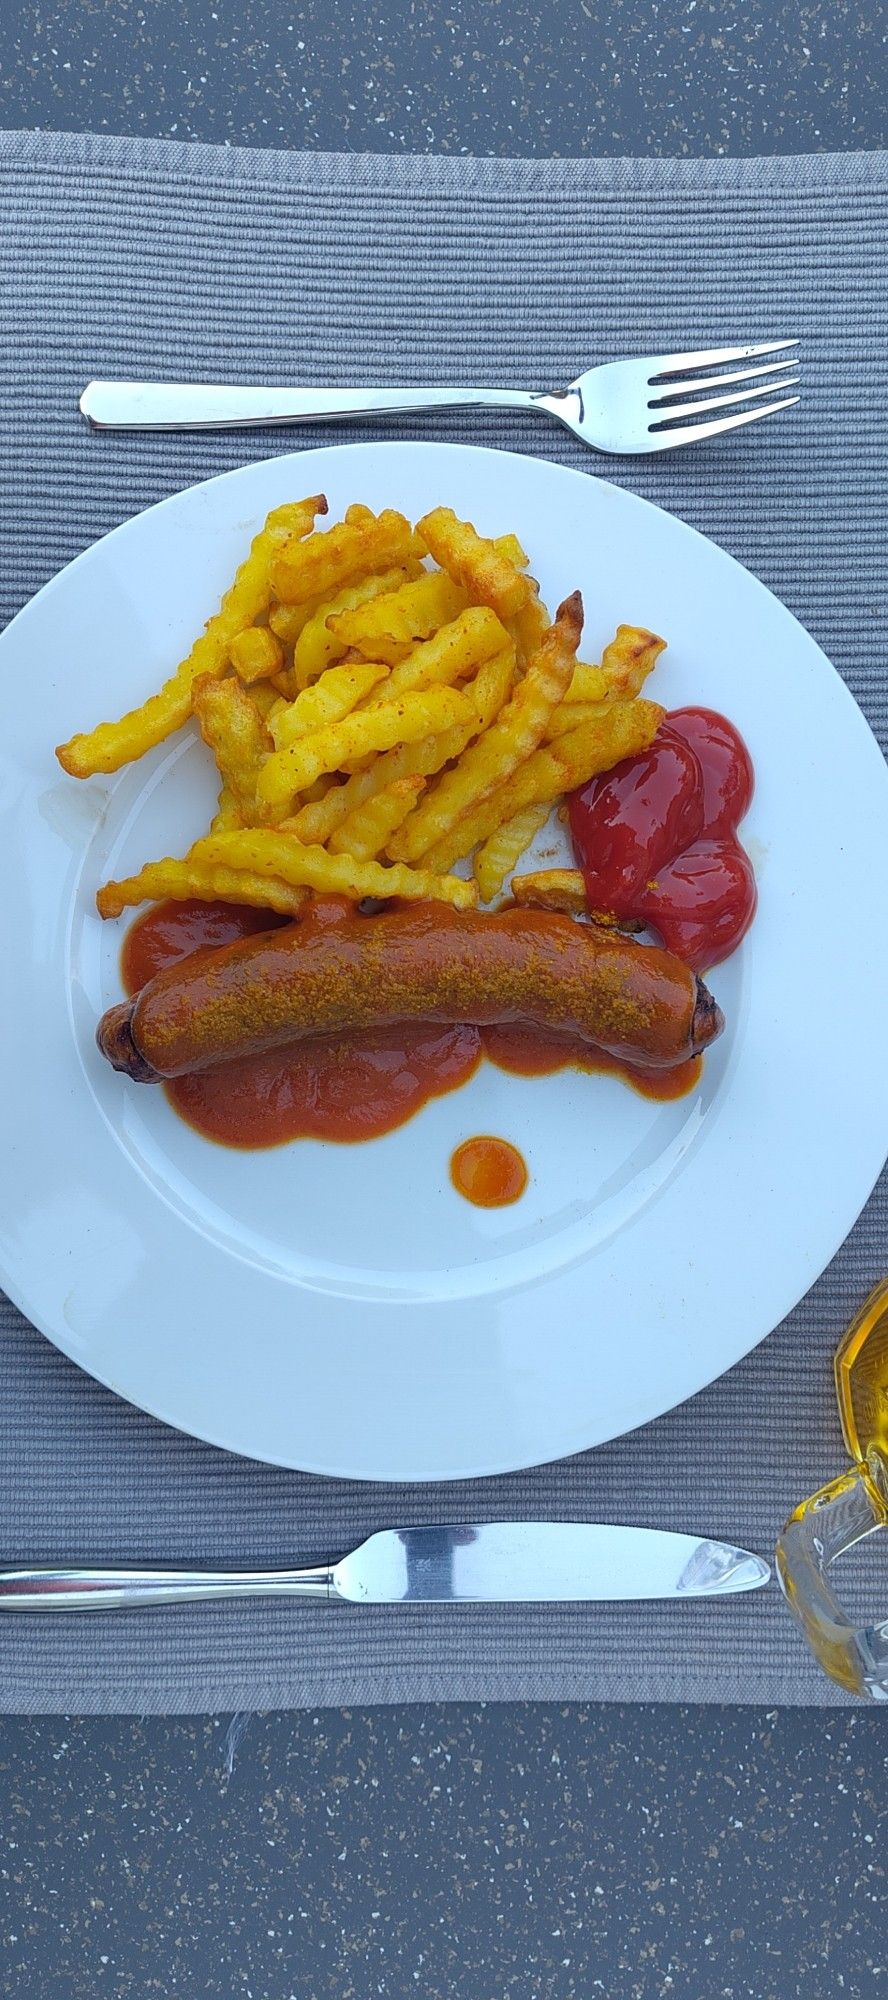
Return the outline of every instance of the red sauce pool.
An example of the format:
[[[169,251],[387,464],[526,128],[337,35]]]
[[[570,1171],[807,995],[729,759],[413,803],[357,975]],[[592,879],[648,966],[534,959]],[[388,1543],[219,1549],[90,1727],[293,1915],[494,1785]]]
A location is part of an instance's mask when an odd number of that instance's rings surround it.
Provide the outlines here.
[[[352,1142],[376,1137],[403,1124],[429,1100],[453,1090],[472,1076],[484,1056],[504,1070],[525,1076],[546,1075],[567,1067],[618,1075],[647,1097],[666,1101],[686,1095],[700,1078],[700,1057],[667,1072],[640,1072],[533,1027],[475,1027],[416,1023],[343,1037],[320,1037],[175,1079],[163,1087],[178,1115],[207,1138],[233,1147],[263,1148],[306,1137]],[[289,920],[244,906],[189,901],[154,905],[131,925],[122,946],[121,967],[125,990],[131,997],[157,972],[194,951],[279,927]]]
[[[569,807],[572,840],[584,875],[590,908],[641,921],[658,932],[665,945],[698,972],[716,965],[736,948],[756,914],[756,887],[751,864],[737,837],[737,827],[749,807],[755,782],[749,751],[731,722],[715,712],[698,707],[669,713],[649,748],[597,777],[571,796]]]
[[[507,1206],[519,1199],[524,1192],[528,1181],[528,1171],[522,1155],[510,1142],[491,1135],[478,1135],[463,1142],[452,1155],[450,1166],[451,1179],[456,1190],[474,1205],[485,1207]]]

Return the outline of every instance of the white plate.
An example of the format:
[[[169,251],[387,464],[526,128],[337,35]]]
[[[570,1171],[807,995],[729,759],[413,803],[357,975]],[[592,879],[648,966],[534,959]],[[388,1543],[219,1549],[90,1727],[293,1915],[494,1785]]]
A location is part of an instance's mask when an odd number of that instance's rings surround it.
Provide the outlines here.
[[[103,1383],[172,1424],[242,1454],[320,1472],[385,1479],[458,1477],[524,1466],[599,1443],[660,1414],[738,1361],[799,1300],[837,1248],[869,1194],[887,1151],[888,1077],[875,1030],[888,970],[888,784],[882,755],[848,691],[809,636],[755,579],[685,525],[611,485],[537,460],[444,444],[369,444],[302,453],[247,467],[167,500],[89,549],[24,610],[0,641],[4,713],[2,851],[17,862],[6,882],[7,951],[0,1056],[6,1134],[0,1167],[0,1261],[9,1294],[54,1343]],[[322,488],[336,520],[350,500],[400,506],[413,517],[444,501],[491,533],[518,531],[550,605],[579,584],[586,602],[585,657],[593,659],[620,619],[647,624],[670,641],[653,690],[669,707],[695,701],[724,709],[749,741],[759,782],[742,835],[759,868],[760,910],[744,947],[711,978],[728,1020],[696,1093],[674,1105],[647,1102],[614,1080],[570,1073],[523,1081],[489,1066],[392,1135],[358,1147],[307,1142],[247,1155],[207,1144],[177,1119],[160,1092],[114,1075],[93,1044],[97,1017],[119,995],[119,925],[100,923],[92,903],[98,882],[183,845],[205,825],[214,795],[208,756],[188,731],[115,779],[76,784],[54,762],[54,742],[139,700],[161,681],[209,614],[268,508]],[[452,1147],[478,1130],[514,1140],[530,1163],[530,1190],[514,1208],[481,1212],[458,1198],[447,1177]]]

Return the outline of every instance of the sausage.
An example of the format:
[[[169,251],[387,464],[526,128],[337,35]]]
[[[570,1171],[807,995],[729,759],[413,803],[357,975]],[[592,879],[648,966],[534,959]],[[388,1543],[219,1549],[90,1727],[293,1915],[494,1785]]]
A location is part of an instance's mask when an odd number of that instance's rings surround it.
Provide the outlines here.
[[[314,1035],[366,1030],[414,1020],[475,1024],[529,1022],[577,1038],[619,1059],[649,1068],[670,1069],[703,1049],[724,1026],[720,1010],[703,983],[673,954],[556,912],[514,908],[496,914],[460,913],[441,903],[395,907],[367,917],[350,905],[319,901],[293,924],[215,948],[204,948],[153,976],[132,1001],[110,1009],[98,1026],[98,1046],[114,1066],[142,1082],[167,1079]]]

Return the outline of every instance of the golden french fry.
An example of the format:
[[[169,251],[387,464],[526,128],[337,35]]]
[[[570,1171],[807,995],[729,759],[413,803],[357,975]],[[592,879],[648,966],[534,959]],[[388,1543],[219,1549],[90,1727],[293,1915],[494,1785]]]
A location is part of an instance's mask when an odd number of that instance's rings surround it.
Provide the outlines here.
[[[326,495],[320,494],[291,502],[286,502],[271,510],[266,518],[264,530],[272,548],[282,548],[293,538],[302,539],[312,533],[317,516],[325,516],[329,510]]]
[[[72,775],[83,778],[99,772],[110,773],[145,753],[183,724],[191,710],[191,690],[194,680],[203,673],[218,674],[226,664],[233,639],[267,609],[270,598],[269,566],[275,555],[310,532],[316,515],[328,511],[325,497],[320,495],[272,511],[250,549],[221,605],[176,671],[157,693],[115,722],[103,722],[89,732],[76,735],[55,751],[61,765]]]
[[[529,562],[529,558],[517,536],[512,533],[507,533],[493,539],[492,545],[498,554],[515,568],[526,569]]]
[[[509,635],[495,614],[486,607],[471,607],[460,612],[454,620],[444,625],[428,640],[418,643],[400,663],[393,667],[387,680],[367,705],[375,708],[383,701],[398,699],[401,695],[467,679],[474,674],[479,666],[509,646]]]
[[[624,917],[590,908],[582,871],[573,869],[550,869],[514,876],[510,885],[513,898],[518,905],[544,908],[575,916],[589,915],[597,925],[631,933],[645,930],[644,920]]]
[[[219,793],[217,811],[210,823],[210,831],[214,833],[242,826],[243,819],[234,795],[226,783],[223,783]]]
[[[408,695],[372,710],[356,710],[335,723],[272,753],[263,766],[257,784],[257,798],[261,807],[282,815],[297,794],[324,772],[341,769],[346,761],[440,732],[453,724],[473,719],[473,707],[465,695],[446,687]]]
[[[484,660],[466,691],[474,709],[474,736],[480,736],[493,724],[508,700],[514,678],[514,647],[511,643],[490,660]]]
[[[514,648],[510,643],[498,654],[481,666],[474,680],[465,690],[473,705],[475,718],[472,734],[479,736],[488,731],[499,715],[508,698],[512,686],[515,660]]]
[[[246,685],[268,679],[282,669],[284,657],[282,644],[274,632],[267,627],[254,625],[247,628],[233,638],[230,649],[230,660],[240,680]]]
[[[573,702],[561,701],[553,711],[549,718],[543,740],[545,742],[552,741],[584,724],[596,722],[604,705],[602,702]]]
[[[304,846],[289,832],[252,829],[210,836],[196,843],[188,860],[269,875],[276,880],[312,890],[317,894],[342,894],[355,899],[441,900],[460,910],[475,907],[478,899],[475,883],[398,866],[384,866],[373,860],[360,862],[347,855],[334,855],[319,846]]]
[[[256,704],[236,676],[221,678],[205,675],[197,677],[192,690],[193,708],[204,740],[212,751],[224,783],[232,794],[241,815],[249,822],[256,814],[256,785],[261,764],[271,748],[271,738]]]
[[[146,865],[136,876],[105,884],[97,893],[96,902],[99,913],[104,919],[118,917],[124,909],[146,901],[176,900],[227,901],[273,910],[284,915],[296,916],[309,893],[304,889],[265,875],[217,864],[167,858]]]
[[[465,588],[471,601],[487,604],[504,620],[515,617],[533,597],[533,585],[500,551],[494,543],[478,535],[471,523],[460,521],[451,508],[439,507],[426,515],[418,524],[418,529],[431,555],[451,577]]]
[[[331,788],[337,788],[340,782],[336,774],[326,773],[316,780],[312,786],[306,788],[302,796],[304,804],[320,802]]]
[[[300,605],[283,605],[276,602],[270,606],[268,614],[268,626],[278,638],[285,649],[292,649],[307,622],[315,613],[322,601],[315,599]]]
[[[357,860],[373,860],[383,853],[388,840],[414,807],[425,783],[424,777],[416,775],[396,780],[355,808],[329,838],[330,852],[351,854]]]
[[[514,650],[510,647],[483,665],[466,692],[474,712],[470,723],[453,726],[418,742],[402,744],[383,755],[370,759],[369,766],[350,777],[345,784],[334,786],[318,805],[306,803],[287,825],[304,841],[324,844],[352,811],[383,789],[405,777],[433,775],[461,753],[475,735],[489,727],[510,692]]]
[[[378,516],[353,518],[298,543],[292,542],[281,548],[271,563],[271,580],[274,593],[282,603],[299,603],[323,593],[331,593],[369,574],[423,555],[424,543],[402,514],[387,509]]]
[[[409,578],[412,565],[389,568],[314,602],[314,610],[294,640],[293,673],[299,690],[307,686],[350,649],[348,642],[340,640],[328,621],[371,602],[378,597],[395,593]]]
[[[666,641],[645,629],[627,625],[619,625],[614,639],[604,648],[600,667],[607,680],[610,697],[622,701],[639,694],[640,690],[666,645]]]
[[[499,894],[506,876],[549,818],[550,805],[546,802],[525,808],[503,824],[482,844],[475,857],[474,872],[482,902],[489,903]]]
[[[596,702],[606,699],[611,691],[612,684],[603,667],[577,662],[572,677],[564,697],[564,704]]]
[[[366,801],[402,778],[438,770],[465,747],[471,729],[465,725],[459,725],[414,743],[399,745],[387,753],[365,760],[365,768],[356,771],[343,783],[334,783],[317,806],[304,797],[299,812],[281,824],[306,843],[325,844],[348,816]]]
[[[352,662],[327,669],[316,682],[302,691],[292,703],[282,705],[270,722],[275,748],[279,750],[305,736],[340,720],[380,683],[388,680],[388,669],[381,663]]]
[[[274,693],[285,701],[290,701],[294,699],[299,691],[292,669],[285,667],[275,674],[267,685],[271,687]],[[266,683],[256,683],[255,686],[264,687]]]
[[[524,676],[490,728],[440,780],[388,846],[395,859],[414,862],[444,837],[460,818],[493,791],[533,752],[543,737],[550,716],[569,683],[582,627],[582,597],[577,591],[559,607],[555,622],[545,635]]]
[[[539,586],[534,579],[528,579],[532,593],[525,604],[509,622],[509,628],[515,642],[521,664],[529,660],[537,650],[551,623],[548,612],[539,595]]]
[[[598,718],[536,750],[497,790],[475,806],[423,855],[425,867],[449,870],[455,862],[492,834],[498,826],[528,806],[552,802],[562,794],[588,782],[589,778],[647,747],[653,739],[666,711],[656,704],[642,699],[602,704]]]
[[[515,901],[520,905],[559,911],[572,915],[585,915],[589,908],[582,871],[574,869],[549,869],[512,877],[511,891]]]
[[[264,720],[269,726],[276,711],[285,704],[277,683],[280,677],[276,676],[274,681],[258,681],[252,684],[249,691],[251,701],[255,704]]]
[[[423,571],[418,578],[353,609],[333,614],[327,619],[328,627],[344,648],[355,648],[367,658],[395,665],[407,655],[418,641],[426,640],[441,627],[456,618],[466,605],[466,592],[445,573]]]

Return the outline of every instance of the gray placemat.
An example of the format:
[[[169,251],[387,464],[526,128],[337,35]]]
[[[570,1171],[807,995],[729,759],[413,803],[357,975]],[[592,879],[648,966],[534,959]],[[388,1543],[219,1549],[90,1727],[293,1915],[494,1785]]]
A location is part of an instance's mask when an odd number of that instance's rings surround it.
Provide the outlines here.
[[[331,440],[321,429],[209,436],[90,437],[75,412],[78,392],[90,375],[365,381],[488,379],[557,386],[594,358],[803,333],[807,388],[801,413],[706,449],[650,462],[591,461],[565,433],[517,416],[432,419],[422,436],[474,439],[596,470],[677,512],[753,568],[806,624],[845,676],[884,744],[887,730],[884,393],[888,168],[878,154],[741,162],[523,162],[291,155],[78,136],[0,134],[2,453],[0,460],[0,615],[5,621],[43,581],[98,535],[170,491],[244,461]],[[842,1454],[830,1383],[831,1350],[850,1313],[888,1262],[886,1182],[812,1294],[766,1344],[714,1387],[642,1432],[557,1466],[464,1486],[405,1488],[329,1482],[245,1463],[169,1431],[93,1384],[6,1304],[0,1346],[0,1559],[141,1558],[271,1562],[325,1556],[385,1523],[521,1514],[651,1522],[733,1536],[768,1552],[787,1509],[840,1466]],[[813,1702],[843,1700],[812,1663],[776,1593],[710,1606],[367,1611],[305,1605],[212,1606],[143,1616],[0,1620],[0,1705],[19,1710],[160,1711],[421,1699],[592,1698]],[[398,422],[385,435],[417,434]]]

